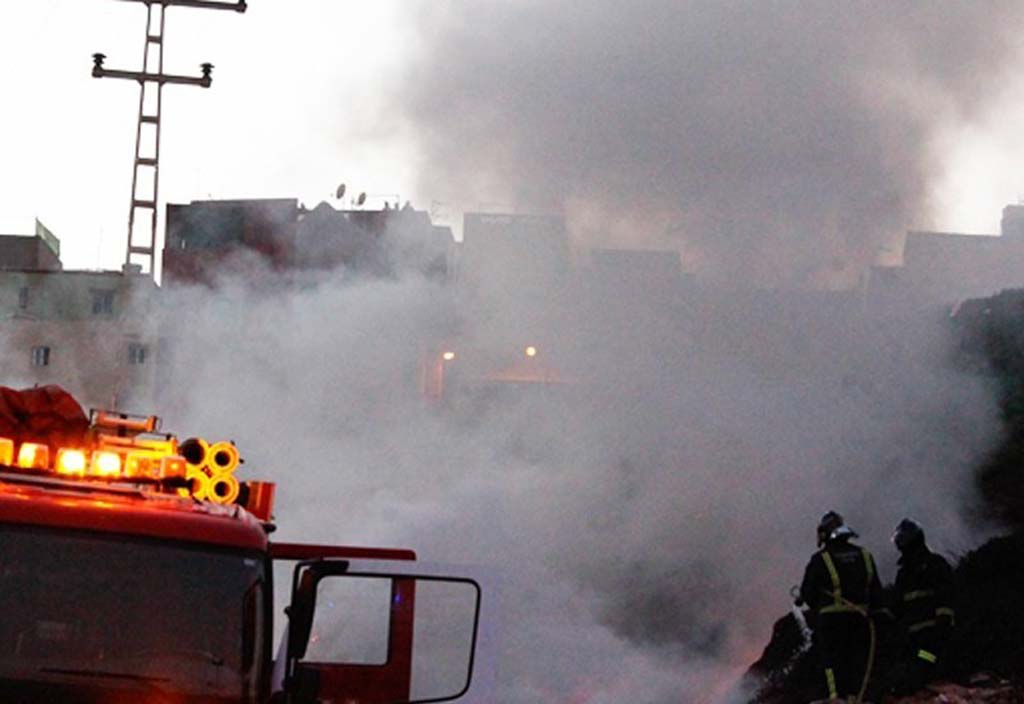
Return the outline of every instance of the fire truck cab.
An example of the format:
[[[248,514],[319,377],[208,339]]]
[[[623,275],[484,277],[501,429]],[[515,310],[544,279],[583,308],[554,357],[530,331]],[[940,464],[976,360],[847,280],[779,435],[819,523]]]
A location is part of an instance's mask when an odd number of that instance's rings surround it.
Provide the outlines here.
[[[11,702],[252,703],[333,702],[355,704],[450,701],[469,691],[479,622],[480,586],[470,578],[417,574],[413,551],[271,542],[272,485],[229,481],[239,460],[233,446],[195,441],[180,443],[172,436],[155,434],[156,420],[94,413],[85,443],[67,447],[0,436],[0,699]],[[291,591],[283,625],[275,635],[274,572]],[[417,665],[415,646],[432,649],[433,655]],[[416,608],[431,594],[436,598],[425,614]],[[451,618],[461,610],[462,625],[453,629]]]

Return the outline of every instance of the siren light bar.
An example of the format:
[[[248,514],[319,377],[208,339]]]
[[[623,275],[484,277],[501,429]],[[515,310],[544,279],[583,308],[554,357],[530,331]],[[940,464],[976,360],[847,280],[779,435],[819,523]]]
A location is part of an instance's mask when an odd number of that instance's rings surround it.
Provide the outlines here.
[[[15,442],[8,438],[0,438],[0,464],[24,473],[51,474],[64,479],[93,479],[151,484],[156,483],[183,484],[186,478],[187,468],[185,459],[173,452],[158,453],[146,448],[137,449],[127,446],[115,449],[103,445],[92,451],[63,447],[57,449],[54,461],[50,462],[51,450],[47,444],[31,442],[22,442],[15,453]]]
[[[51,477],[67,481],[118,483],[148,486],[154,491],[176,493],[183,497],[219,504],[240,504],[262,521],[272,521],[274,483],[254,481],[240,482],[234,472],[243,461],[233,441],[211,443],[201,438],[190,438],[180,443],[173,434],[153,435],[160,424],[157,416],[134,416],[106,411],[92,410],[88,447],[52,447],[44,443],[0,437],[0,466],[5,472]]]

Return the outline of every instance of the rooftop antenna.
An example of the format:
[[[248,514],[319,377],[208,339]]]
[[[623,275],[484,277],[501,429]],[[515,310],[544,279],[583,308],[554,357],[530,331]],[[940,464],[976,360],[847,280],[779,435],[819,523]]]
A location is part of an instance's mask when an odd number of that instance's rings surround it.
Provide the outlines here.
[[[371,194],[367,197],[377,199],[375,198],[380,198],[387,199],[393,197],[395,198],[395,204],[396,210],[400,204],[400,194],[389,193],[387,194],[381,193],[383,194]],[[384,204],[386,210],[389,206],[389,201],[385,199]],[[360,204],[361,205],[365,202],[365,198]]]
[[[148,273],[155,278],[155,259],[158,216],[159,158],[160,151],[162,90],[165,84],[189,85],[209,88],[212,82],[212,63],[202,63],[200,76],[181,76],[164,73],[165,16],[168,7],[177,6],[205,9],[229,10],[244,14],[247,8],[246,0],[231,2],[211,0],[119,0],[123,2],[140,2],[146,5],[147,16],[142,72],[108,69],[104,64],[106,57],[103,53],[94,53],[92,75],[97,78],[116,78],[137,81],[140,87],[139,107],[125,258],[125,271],[133,264],[133,259],[142,259],[140,266],[148,264]],[[138,210],[150,210],[150,225],[148,235],[135,236],[136,214]],[[140,172],[146,172],[151,180],[151,188],[145,193],[139,194]],[[146,144],[149,148],[144,148],[144,132],[148,133]],[[155,90],[155,99],[146,100]],[[156,72],[149,70],[155,64]]]

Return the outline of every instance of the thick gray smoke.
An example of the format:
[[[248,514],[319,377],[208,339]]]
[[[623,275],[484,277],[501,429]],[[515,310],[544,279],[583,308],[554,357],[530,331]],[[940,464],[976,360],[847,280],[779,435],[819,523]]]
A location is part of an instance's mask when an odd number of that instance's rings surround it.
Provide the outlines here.
[[[672,244],[683,250],[687,266],[709,277],[765,285],[850,286],[865,264],[896,244],[909,224],[929,224],[928,193],[942,160],[931,148],[941,129],[972,118],[1011,70],[1024,11],[1019,3],[763,2],[672,0],[561,2],[483,1],[422,4],[410,21],[421,31],[419,50],[400,79],[385,82],[394,92],[382,123],[403,125],[421,146],[422,191],[438,199],[471,207],[498,202],[531,211],[567,212],[577,238],[644,246]]]
[[[529,302],[527,316],[511,290],[459,321],[460,338],[478,350],[523,343],[501,321],[526,319],[541,351],[559,349],[558,364],[574,381],[524,393],[496,392],[440,407],[418,395],[416,379],[424,354],[451,327],[444,289],[412,272],[384,280],[322,274],[258,296],[247,281],[225,280],[219,292],[183,291],[173,310],[191,310],[189,324],[175,329],[173,427],[237,439],[254,472],[279,481],[281,537],[313,541],[409,545],[427,560],[483,564],[505,577],[500,702],[671,704],[720,698],[732,675],[756,657],[813,547],[815,521],[828,508],[844,512],[892,575],[887,533],[906,514],[923,521],[936,548],[962,550],[978,534],[961,516],[971,500],[970,469],[993,440],[997,413],[986,388],[947,369],[941,324],[892,325],[862,316],[856,301],[711,291],[669,298],[626,296],[612,281]],[[929,146],[943,124],[969,118],[1001,78],[1022,11],[1017,3],[914,5],[883,3],[569,2],[423,3],[410,19],[421,29],[421,46],[402,81],[382,81],[394,93],[388,125],[403,121],[421,143],[424,188],[432,197],[464,204],[512,201],[524,209],[566,211],[578,239],[648,247],[673,242],[706,278],[800,287],[850,285],[864,263],[925,213],[928,185],[939,159]]]
[[[189,310],[187,324],[167,321],[174,338],[167,412],[169,428],[236,439],[248,460],[244,473],[278,481],[280,539],[413,547],[424,560],[486,566],[503,577],[500,692],[485,699],[509,704],[718,701],[741,668],[756,657],[811,552],[816,519],[830,507],[842,511],[876,551],[891,578],[892,554],[885,541],[896,520],[910,514],[926,523],[935,547],[954,550],[970,544],[974,530],[962,519],[972,462],[989,444],[995,409],[984,389],[943,369],[943,338],[903,324],[896,334],[816,302],[795,318],[773,313],[756,299],[730,295],[670,308],[639,301],[621,305],[640,322],[609,333],[624,311],[604,306],[622,292],[592,290],[575,326],[557,328],[563,349],[574,349],[559,364],[579,371],[580,383],[477,398],[468,407],[438,406],[420,396],[416,382],[422,343],[436,338],[446,300],[444,288],[413,274],[394,279],[352,279],[338,272],[255,294],[252,278],[224,281],[220,291],[180,290],[169,311]],[[596,355],[587,329],[597,329],[603,344]],[[485,328],[465,318],[466,336]]]

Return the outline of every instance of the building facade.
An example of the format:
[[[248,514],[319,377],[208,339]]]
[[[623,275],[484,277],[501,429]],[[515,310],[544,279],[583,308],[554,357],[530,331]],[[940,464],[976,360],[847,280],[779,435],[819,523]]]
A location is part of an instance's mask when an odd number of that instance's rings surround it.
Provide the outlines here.
[[[865,284],[865,296],[870,299],[871,309],[877,311],[895,311],[941,305],[950,306],[961,300],[992,295],[1002,290],[1024,287],[1024,205],[1009,205],[1003,209],[1000,234],[973,234],[927,231],[909,231],[906,235],[901,266],[873,267]]]
[[[59,384],[73,393],[85,406],[144,411],[151,405],[155,388],[159,338],[154,312],[157,288],[151,277],[134,272],[63,270],[58,257],[59,248],[37,233],[33,236],[0,238],[0,327],[3,331],[0,376],[6,386],[26,387],[38,384]]]
[[[274,275],[306,271],[341,271],[354,275],[387,277],[412,270],[441,281],[447,278],[455,242],[450,228],[432,224],[428,213],[407,206],[374,210],[338,210],[324,202],[309,210],[294,199],[254,199],[244,200],[202,201],[167,206],[167,242],[163,257],[163,281],[169,285],[192,284],[214,285],[220,276],[260,277],[252,283],[268,284],[267,272],[280,283],[288,280]]]

